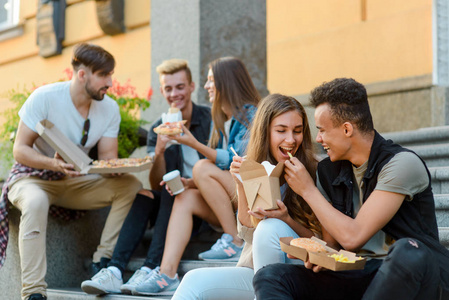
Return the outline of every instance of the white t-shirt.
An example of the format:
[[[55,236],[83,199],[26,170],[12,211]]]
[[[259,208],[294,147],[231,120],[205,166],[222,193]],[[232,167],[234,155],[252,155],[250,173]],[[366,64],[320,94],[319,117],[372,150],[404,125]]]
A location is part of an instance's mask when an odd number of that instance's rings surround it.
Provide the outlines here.
[[[85,120],[80,114],[73,103],[70,94],[70,81],[50,84],[40,87],[33,92],[26,101],[20,110],[19,115],[24,124],[32,130],[36,132],[36,124],[42,120],[46,119],[53,123],[64,135],[81,148],[84,152],[88,153],[91,148],[95,146],[101,137],[108,137],[117,138],[120,124],[120,117],[119,108],[116,102],[105,94],[103,101],[92,100],[88,116],[90,123],[90,127],[86,144],[83,148],[80,143],[83,133],[83,128]],[[43,140],[39,137],[34,144],[35,148],[46,156],[53,156],[54,151],[43,145]]]

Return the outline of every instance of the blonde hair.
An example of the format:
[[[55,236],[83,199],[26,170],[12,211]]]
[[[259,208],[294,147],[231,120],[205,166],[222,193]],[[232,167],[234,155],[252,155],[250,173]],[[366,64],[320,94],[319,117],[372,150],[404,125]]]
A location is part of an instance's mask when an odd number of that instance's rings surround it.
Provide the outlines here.
[[[264,98],[260,103],[254,118],[250,133],[250,137],[247,149],[247,158],[257,162],[268,161],[272,164],[278,163],[270,152],[270,126],[273,119],[285,113],[292,111],[296,111],[302,117],[303,123],[303,140],[295,156],[305,167],[314,180],[316,179],[317,160],[314,153],[310,129],[306,112],[304,108],[297,100],[292,97],[277,94],[273,94]],[[316,234],[321,236],[321,227],[318,220],[308,204],[302,197],[298,195],[288,186],[284,200],[284,204],[287,206],[289,215],[296,221]],[[258,223],[254,219],[252,223]]]
[[[156,69],[160,76],[162,75],[171,74],[169,75],[176,73],[180,71],[185,71],[188,82],[191,83],[192,81],[192,77],[190,68],[188,67],[188,63],[186,60],[178,59],[171,59],[169,60],[164,60]]]
[[[220,133],[227,139],[224,128],[224,124],[228,118],[222,109],[223,105],[231,109],[233,117],[242,124],[248,128],[249,122],[246,117],[246,110],[243,106],[246,104],[250,104],[257,106],[260,100],[260,96],[243,62],[237,58],[233,57],[224,57],[212,61],[209,66],[213,74],[216,93],[212,106],[212,110],[213,130],[209,146],[215,148],[218,144],[220,137]]]

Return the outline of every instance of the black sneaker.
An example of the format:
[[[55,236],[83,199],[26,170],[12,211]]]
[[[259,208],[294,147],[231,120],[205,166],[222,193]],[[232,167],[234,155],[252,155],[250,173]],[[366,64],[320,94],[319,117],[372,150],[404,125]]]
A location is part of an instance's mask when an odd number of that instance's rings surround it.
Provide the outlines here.
[[[45,300],[48,298],[46,297],[41,294],[36,293],[31,295],[30,296],[28,299],[29,300]]]
[[[103,257],[102,257],[100,261],[101,262],[93,262],[90,264],[88,269],[89,275],[91,278],[98,273],[101,269],[106,268],[108,264],[111,259]]]

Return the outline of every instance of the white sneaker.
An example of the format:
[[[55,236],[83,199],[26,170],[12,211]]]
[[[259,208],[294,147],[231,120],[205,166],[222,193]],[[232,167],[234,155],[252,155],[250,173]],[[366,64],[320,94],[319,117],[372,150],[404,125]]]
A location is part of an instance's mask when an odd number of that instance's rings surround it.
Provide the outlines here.
[[[82,290],[86,293],[89,294],[99,295],[111,293],[121,293],[120,288],[123,283],[122,279],[118,279],[113,273],[113,272],[106,268],[103,268],[90,280],[83,281],[81,285]]]
[[[132,294],[133,291],[135,291],[136,286],[140,285],[143,282],[148,278],[149,278],[154,270],[152,270],[148,272],[144,270],[138,269],[128,281],[127,283],[122,285],[120,288],[121,292],[125,294]],[[158,266],[157,269],[159,268]]]

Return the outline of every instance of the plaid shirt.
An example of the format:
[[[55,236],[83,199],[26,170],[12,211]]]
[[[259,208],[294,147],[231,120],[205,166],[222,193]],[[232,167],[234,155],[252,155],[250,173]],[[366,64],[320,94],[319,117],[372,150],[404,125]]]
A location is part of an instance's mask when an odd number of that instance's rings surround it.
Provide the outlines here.
[[[2,189],[2,193],[0,199],[0,268],[4,265],[6,254],[6,250],[8,242],[9,225],[8,218],[8,198],[9,184],[23,177],[35,176],[43,180],[61,180],[66,174],[49,170],[43,170],[31,168],[18,163],[15,163],[12,168],[9,176]],[[66,221],[78,219],[85,214],[85,211],[67,209],[51,205],[49,211],[50,215]]]

